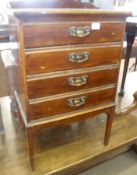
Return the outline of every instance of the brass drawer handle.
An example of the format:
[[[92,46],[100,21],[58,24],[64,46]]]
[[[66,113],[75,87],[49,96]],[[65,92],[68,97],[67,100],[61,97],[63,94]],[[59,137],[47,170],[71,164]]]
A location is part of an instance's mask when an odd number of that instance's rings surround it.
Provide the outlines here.
[[[68,106],[73,107],[78,107],[84,105],[86,102],[86,96],[80,96],[82,97],[75,98],[71,98],[67,100],[68,104]]]
[[[73,63],[81,63],[86,62],[89,58],[89,53],[88,52],[84,52],[84,53],[77,54],[73,53],[69,54],[69,60]]]
[[[72,77],[68,78],[68,82],[70,86],[76,86],[77,87],[82,86],[86,84],[87,84],[87,80],[88,76],[83,76],[79,77]]]
[[[71,27],[69,30],[70,35],[74,37],[78,37],[81,38],[85,37],[91,34],[91,30],[89,26],[85,26],[87,27]]]

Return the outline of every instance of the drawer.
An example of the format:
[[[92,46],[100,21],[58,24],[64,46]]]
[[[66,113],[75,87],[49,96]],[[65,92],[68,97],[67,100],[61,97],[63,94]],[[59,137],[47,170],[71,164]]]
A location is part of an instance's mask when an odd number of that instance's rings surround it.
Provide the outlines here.
[[[91,27],[93,23],[90,21],[81,22],[75,21],[77,22],[54,22],[44,23],[46,22],[40,23],[28,23],[24,24],[24,35],[25,47],[28,48],[33,48],[49,46],[57,46],[75,44],[82,44],[97,43],[112,42],[116,42],[121,41],[121,40],[123,36],[124,23],[122,22],[99,22],[100,24],[100,28],[99,30],[95,30],[91,29],[93,27]]]
[[[63,49],[58,48],[56,49],[51,49],[35,51],[26,52],[26,67],[27,75],[50,72],[67,70],[74,69],[84,68],[94,66],[104,65],[113,64],[119,64],[121,49],[119,45],[115,45],[117,46],[93,47],[94,46],[86,47],[66,47]]]
[[[49,74],[49,76],[46,73],[45,77],[39,76],[39,78],[28,79],[28,95],[30,99],[35,98],[51,95],[54,95],[64,93],[81,90],[84,89],[88,88],[92,88],[100,86],[102,86],[115,83],[117,81],[118,73],[118,69],[116,68],[112,68],[112,67],[94,71],[96,70],[93,69],[89,72],[90,69],[85,69],[78,71],[69,71],[66,73],[59,75],[61,74],[57,72],[53,74]],[[81,72],[83,73],[78,73]]]
[[[73,93],[66,96],[60,96],[62,95],[55,96],[48,98],[48,97],[43,99],[37,100],[30,100],[29,103],[30,118],[31,120],[40,118],[47,117],[58,114],[74,111],[88,107],[92,107],[95,105],[106,103],[114,102],[116,90],[117,89],[113,86],[109,86],[111,87],[101,88],[103,89],[96,88],[96,90],[92,90],[81,91],[76,94],[73,94]]]

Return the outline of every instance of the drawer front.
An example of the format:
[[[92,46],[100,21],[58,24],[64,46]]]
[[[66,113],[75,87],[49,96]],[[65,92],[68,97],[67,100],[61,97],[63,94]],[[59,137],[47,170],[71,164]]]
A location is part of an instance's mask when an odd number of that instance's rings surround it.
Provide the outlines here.
[[[74,72],[74,74],[60,76],[60,77],[47,78],[38,80],[34,80],[28,81],[28,94],[30,99],[51,95],[54,95],[64,93],[81,90],[83,89],[90,88],[94,88],[94,87],[106,85],[115,83],[117,81],[118,73],[118,69],[116,68],[110,68],[108,69],[100,70],[96,71],[80,73],[80,74]],[[54,76],[58,75],[57,74],[56,72]]]
[[[117,22],[100,22],[100,28],[99,30],[95,30],[91,29],[93,27],[91,27],[93,23],[89,21],[87,22],[81,22],[75,21],[77,22],[73,22],[47,23],[41,23],[37,24],[33,23],[24,24],[24,31],[25,47],[28,48],[32,48],[48,46],[57,46],[73,44],[79,44],[98,43],[121,41],[123,32],[124,24],[125,23]]]
[[[73,49],[69,47],[64,49],[56,49],[41,51],[37,51],[27,52],[26,55],[26,67],[27,75],[42,73],[52,72],[59,71],[74,69],[84,68],[94,66],[104,65],[113,64],[119,64],[121,50],[120,46],[113,46],[109,47],[105,47],[95,48],[91,47],[85,48],[83,49],[82,47]]]
[[[36,100],[34,104],[32,100],[30,104],[29,106],[30,116],[31,120],[36,119],[42,118],[44,117],[48,117],[53,115],[60,114],[64,113],[79,110],[88,107],[92,107],[99,104],[100,105],[104,103],[114,102],[115,97],[116,89],[115,87],[111,87],[105,89],[93,91],[92,92],[87,90],[85,93],[80,93],[76,95],[70,95],[67,97],[63,97],[59,96],[58,98],[54,99],[53,98],[42,102],[43,101],[36,102]]]

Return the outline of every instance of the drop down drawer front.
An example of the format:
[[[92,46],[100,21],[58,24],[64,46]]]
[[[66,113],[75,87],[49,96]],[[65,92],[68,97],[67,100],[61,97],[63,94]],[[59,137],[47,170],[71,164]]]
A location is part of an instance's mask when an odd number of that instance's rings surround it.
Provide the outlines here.
[[[80,90],[89,88],[93,88],[97,87],[111,84],[116,83],[118,75],[118,66],[114,67],[110,67],[112,66],[105,68],[101,68],[98,70],[87,69],[83,71],[84,70],[78,70],[80,71],[75,70],[60,72],[56,72],[52,74],[46,74],[34,76],[29,76],[28,81],[28,93],[29,99],[39,98],[42,97],[59,94],[73,92],[73,91],[76,92]]]
[[[26,71],[27,75],[39,74],[44,73],[52,72],[69,70],[76,69],[92,67],[104,65],[115,64],[119,64],[120,60],[121,47],[120,44],[113,45],[111,44],[107,45],[102,45],[97,46],[89,45],[77,46],[57,47],[53,47],[43,48],[42,50],[38,49],[36,49],[32,51],[26,51],[25,59],[26,61]]]
[[[24,34],[25,48],[35,48],[51,46],[59,46],[70,45],[85,44],[100,43],[115,42],[119,42],[121,41],[121,37],[123,33],[123,29],[124,23],[119,21],[110,22],[108,21],[76,21],[70,22],[72,21],[54,22],[48,22],[45,21],[41,22],[36,22],[38,23],[32,22],[24,24]],[[95,23],[99,23],[99,29],[94,29],[91,25]]]
[[[108,87],[99,88],[92,90],[79,91],[78,93],[75,93],[63,95],[52,96],[39,99],[29,100],[29,103],[30,119],[33,120],[42,118],[56,115],[79,110],[80,109],[86,109],[87,107],[91,107],[93,108],[94,106],[108,103],[108,104],[114,102],[115,98],[116,88],[115,86],[106,86]]]

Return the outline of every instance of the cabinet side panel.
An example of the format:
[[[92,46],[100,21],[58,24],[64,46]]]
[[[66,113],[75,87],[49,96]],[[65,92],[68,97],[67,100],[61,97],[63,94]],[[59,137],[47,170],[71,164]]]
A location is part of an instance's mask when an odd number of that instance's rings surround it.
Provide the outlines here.
[[[13,74],[12,76],[14,84],[13,89],[13,91],[16,91],[18,95],[20,101],[22,105],[24,111],[25,110],[26,112],[27,107],[27,103],[26,82],[26,78],[24,74],[25,70],[24,69],[23,52],[24,52],[23,43],[21,40],[21,25],[22,25],[20,21],[13,16],[9,16],[9,33],[11,46],[11,50],[13,58],[13,65],[14,63],[13,70]]]

